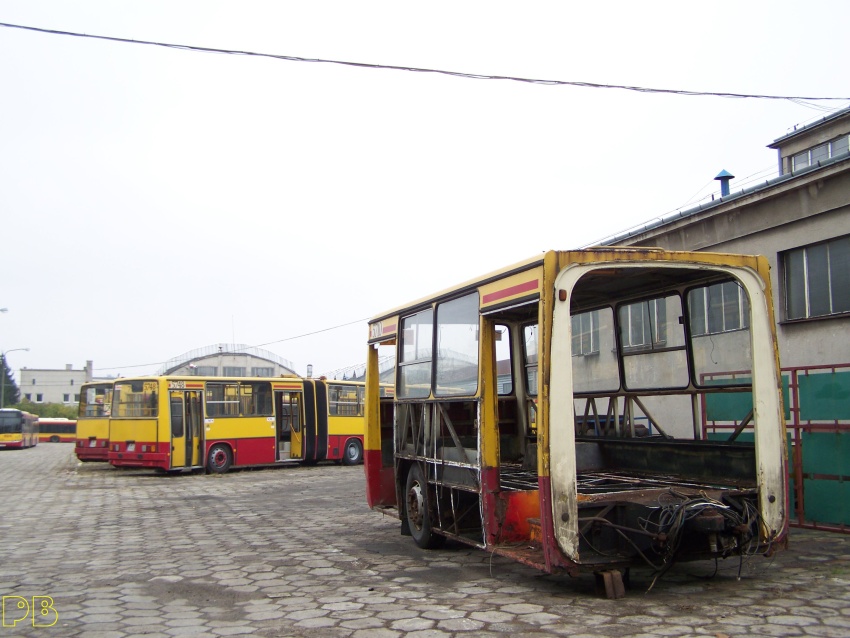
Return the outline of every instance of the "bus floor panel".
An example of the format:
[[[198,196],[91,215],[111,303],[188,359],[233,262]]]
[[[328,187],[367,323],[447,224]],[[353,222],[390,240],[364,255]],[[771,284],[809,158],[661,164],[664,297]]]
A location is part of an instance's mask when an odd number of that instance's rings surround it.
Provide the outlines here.
[[[500,466],[500,486],[503,491],[516,491],[535,490],[539,488],[537,471],[525,469],[518,463],[507,463],[503,462]]]
[[[689,498],[701,496],[708,496],[719,501],[724,493],[747,494],[755,492],[753,486],[729,483],[693,481],[673,475],[661,474],[648,474],[631,472],[595,471],[578,473],[577,482],[577,494],[580,503],[597,502],[618,496],[632,502],[641,502],[658,499],[659,495],[666,494]]]

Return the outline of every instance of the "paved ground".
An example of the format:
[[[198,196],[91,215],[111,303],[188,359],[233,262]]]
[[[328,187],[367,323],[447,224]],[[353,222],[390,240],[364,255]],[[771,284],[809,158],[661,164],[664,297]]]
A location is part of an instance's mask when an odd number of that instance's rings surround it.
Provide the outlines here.
[[[162,476],[138,470],[118,470],[104,464],[77,464],[71,444],[42,444],[32,450],[0,452],[0,478],[5,506],[0,517],[0,595],[21,597],[5,600],[6,624],[22,613],[14,604],[34,596],[51,596],[54,606],[36,621],[53,627],[32,627],[32,620],[0,629],[2,636],[261,636],[372,637],[549,636],[850,636],[850,536],[794,530],[791,550],[772,559],[756,558],[744,563],[741,582],[737,580],[738,561],[724,562],[713,579],[714,564],[677,566],[647,594],[653,576],[648,573],[633,574],[631,591],[624,600],[611,601],[594,596],[592,578],[551,577],[461,544],[426,553],[398,533],[398,522],[369,511],[364,504],[362,467],[292,467],[236,472],[221,476]]]

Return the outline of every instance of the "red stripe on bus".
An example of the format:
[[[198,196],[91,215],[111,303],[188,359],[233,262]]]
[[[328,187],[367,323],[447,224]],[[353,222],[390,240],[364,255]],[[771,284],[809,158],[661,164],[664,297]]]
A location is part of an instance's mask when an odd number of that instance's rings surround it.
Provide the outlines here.
[[[512,286],[483,296],[482,303],[486,304],[525,292],[535,290],[539,288],[539,279],[535,279],[530,281]]]
[[[397,328],[397,324],[392,324],[394,325],[390,325],[383,328],[382,333],[385,334],[393,332],[395,332]]]

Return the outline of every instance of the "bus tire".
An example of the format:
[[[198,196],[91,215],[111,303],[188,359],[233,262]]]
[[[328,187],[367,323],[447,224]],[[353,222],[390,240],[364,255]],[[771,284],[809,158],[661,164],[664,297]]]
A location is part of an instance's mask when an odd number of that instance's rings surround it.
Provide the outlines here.
[[[361,442],[357,438],[353,438],[346,441],[343,453],[342,462],[345,465],[355,465],[363,462],[363,450]]]
[[[219,474],[227,472],[232,464],[232,453],[228,445],[222,444],[215,444],[209,449],[207,463],[207,469],[209,473],[214,473]]]
[[[60,441],[59,437],[54,435],[55,436],[51,436],[50,441],[51,442],[55,443]]]
[[[415,463],[411,465],[407,478],[405,493],[405,514],[411,536],[418,546],[423,549],[435,549],[441,547],[445,541],[445,537],[434,532],[432,528],[430,500],[431,502],[431,495],[419,464]]]

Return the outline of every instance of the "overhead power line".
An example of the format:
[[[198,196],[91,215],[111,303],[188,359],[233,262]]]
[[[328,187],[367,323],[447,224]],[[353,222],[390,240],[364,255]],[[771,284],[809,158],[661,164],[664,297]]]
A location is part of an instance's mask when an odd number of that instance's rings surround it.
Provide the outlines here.
[[[552,86],[570,86],[584,88],[625,90],[644,93],[718,97],[797,101],[850,100],[850,97],[794,96],[684,90],[680,89],[670,89],[576,81],[541,79],[513,76],[470,73],[441,69],[369,63],[329,59],[313,58],[239,50],[235,50],[123,38],[49,29],[0,22],[0,27],[14,28],[48,34],[79,37],[123,43],[163,47],[197,52],[249,56],[297,62],[305,62],[331,64],[364,68],[438,74],[469,79],[509,81]]]
[[[248,348],[259,348],[265,346],[294,340],[338,329],[367,321],[369,317],[313,331],[252,346],[248,346]],[[152,363],[118,366],[97,366],[97,370],[113,370],[157,366],[161,366],[168,362],[154,362]],[[234,354],[229,352],[223,354]]]

